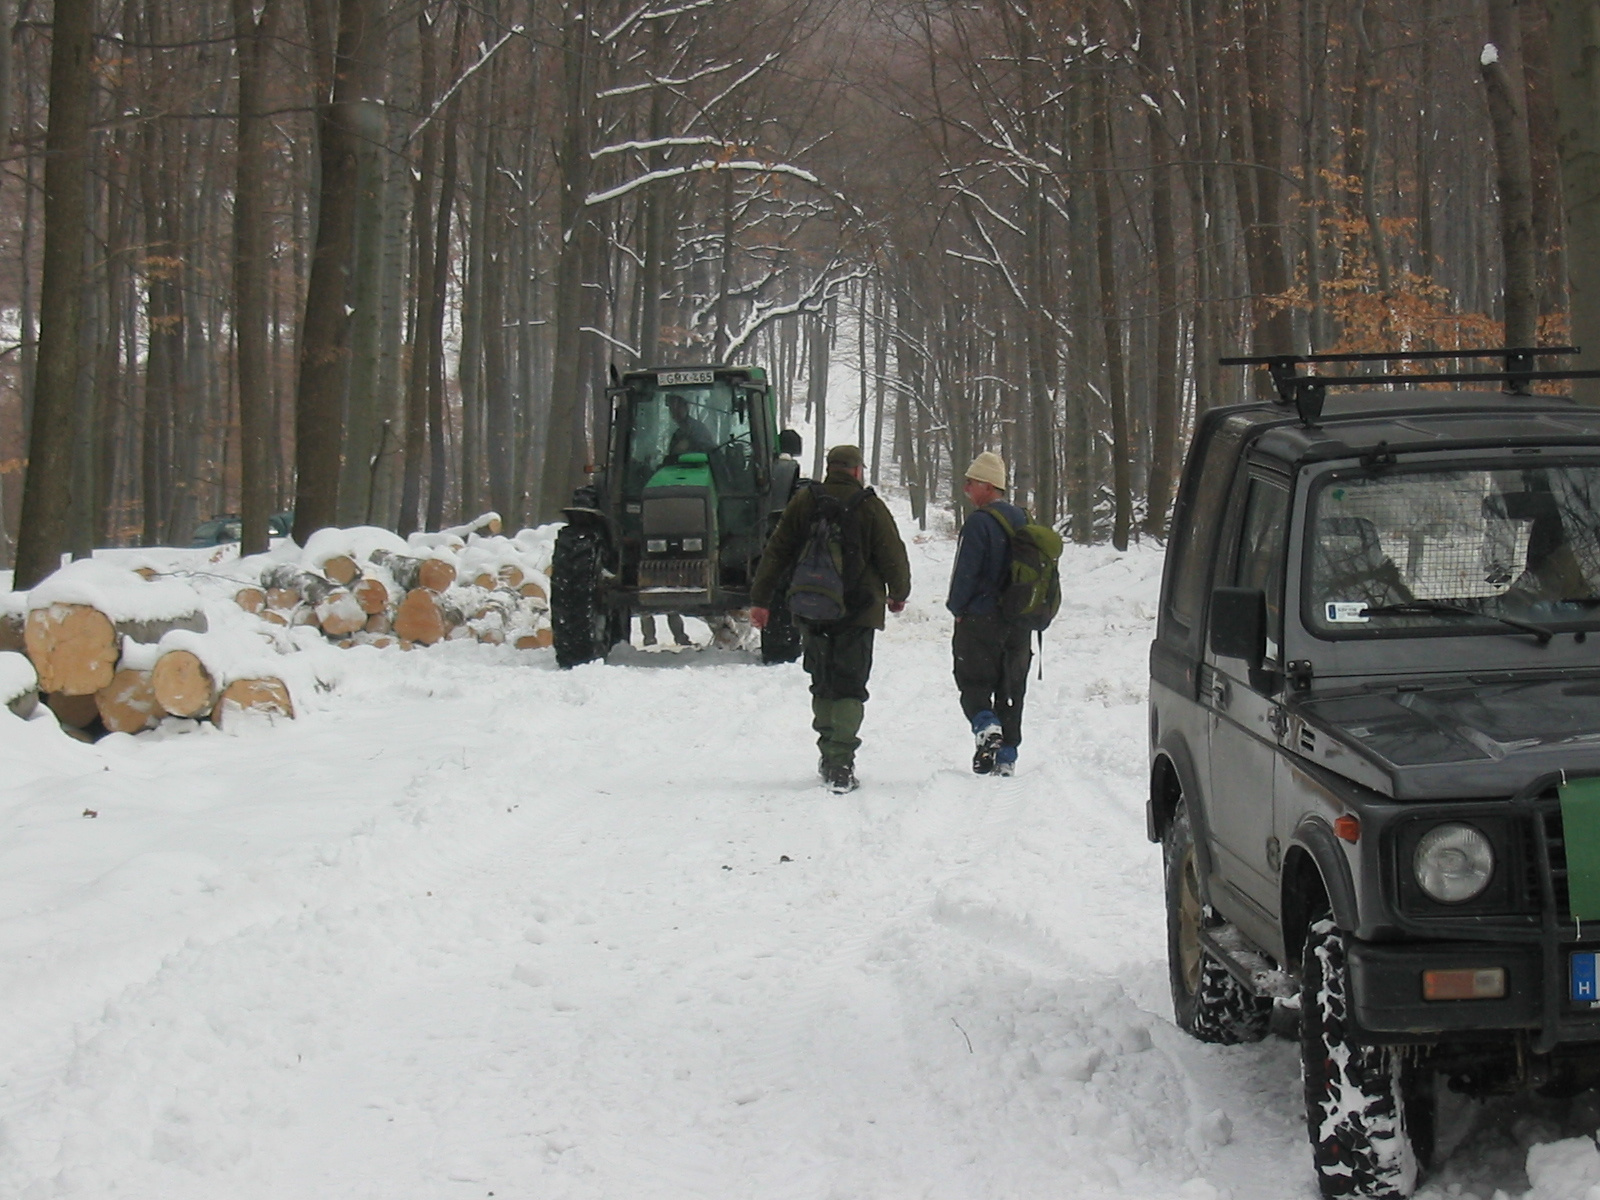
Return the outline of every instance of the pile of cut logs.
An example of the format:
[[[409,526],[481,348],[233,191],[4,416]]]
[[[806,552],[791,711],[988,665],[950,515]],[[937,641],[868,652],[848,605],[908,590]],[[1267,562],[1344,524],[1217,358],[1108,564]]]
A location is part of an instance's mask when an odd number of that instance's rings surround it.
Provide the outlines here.
[[[200,592],[165,581],[162,603],[132,605],[145,613],[139,620],[117,620],[91,604],[42,599],[0,614],[0,704],[28,717],[41,699],[69,731],[140,732],[171,716],[211,720],[222,727],[233,714],[247,710],[293,717],[291,689],[261,663],[306,647],[300,628],[315,627],[332,644],[410,647],[463,638],[533,650],[551,645],[543,565],[518,541],[465,528],[412,539],[410,554],[378,547],[361,558],[342,553],[314,562],[274,562],[262,570],[258,582],[238,588],[232,599],[263,624],[209,632]],[[160,578],[155,570],[140,568],[146,582]],[[196,586],[215,587],[222,579],[213,575]]]
[[[258,584],[241,587],[233,599],[243,609],[277,626],[315,626],[338,645],[411,646],[469,637],[482,642],[534,649],[551,645],[545,585],[522,566],[482,545],[453,552],[450,547],[434,548],[427,557],[413,557],[381,548],[373,550],[364,563],[346,554],[327,558],[316,571],[298,563],[276,563],[264,569]],[[470,578],[462,578],[461,565],[471,568]]]
[[[283,680],[264,672],[221,680],[194,648],[156,645],[171,631],[184,630],[203,638],[208,625],[197,594],[192,609],[158,618],[116,621],[90,604],[56,602],[29,610],[23,620],[0,621],[0,651],[24,651],[36,677],[36,689],[18,689],[6,702],[17,715],[30,716],[37,702],[35,691],[65,728],[88,737],[98,731],[136,733],[155,726],[163,716],[209,718],[218,726],[245,709],[292,717],[295,709]]]

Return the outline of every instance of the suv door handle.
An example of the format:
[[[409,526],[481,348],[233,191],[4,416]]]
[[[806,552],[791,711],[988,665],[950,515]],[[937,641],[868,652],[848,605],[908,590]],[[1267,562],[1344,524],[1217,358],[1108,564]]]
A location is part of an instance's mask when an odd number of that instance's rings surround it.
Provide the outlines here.
[[[1215,676],[1212,681],[1212,695],[1215,706],[1220,709],[1228,706],[1230,695],[1228,680],[1220,676]]]
[[[1287,727],[1287,717],[1283,709],[1278,706],[1272,706],[1266,718],[1266,722],[1276,736],[1281,738]]]

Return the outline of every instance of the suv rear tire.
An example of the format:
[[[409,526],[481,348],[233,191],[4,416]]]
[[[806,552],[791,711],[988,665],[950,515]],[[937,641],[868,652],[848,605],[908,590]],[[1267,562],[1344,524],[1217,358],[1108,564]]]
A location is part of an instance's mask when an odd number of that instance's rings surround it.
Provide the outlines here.
[[[1432,1151],[1434,1118],[1432,1089],[1433,1072],[1405,1048],[1357,1044],[1349,1036],[1345,937],[1325,911],[1309,922],[1304,946],[1301,1001],[1301,1053],[1308,1128],[1318,1182],[1324,1197],[1410,1197]]]
[[[1260,1041],[1267,1035],[1273,1009],[1272,998],[1255,996],[1202,947],[1198,939],[1199,930],[1219,923],[1209,907],[1199,899],[1199,874],[1193,832],[1186,801],[1180,799],[1164,838],[1169,977],[1176,1025],[1200,1041],[1219,1044],[1240,1044]]]

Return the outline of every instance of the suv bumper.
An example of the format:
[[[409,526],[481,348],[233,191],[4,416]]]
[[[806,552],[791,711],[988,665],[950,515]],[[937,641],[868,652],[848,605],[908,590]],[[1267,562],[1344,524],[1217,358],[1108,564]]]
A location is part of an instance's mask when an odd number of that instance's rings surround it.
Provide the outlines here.
[[[1373,1043],[1428,1041],[1515,1031],[1537,1032],[1540,1049],[1552,1049],[1558,1044],[1600,1042],[1600,1007],[1568,1001],[1569,974],[1565,954],[1551,971],[1541,945],[1482,942],[1414,943],[1372,943],[1351,939],[1347,952],[1354,1020]],[[1423,974],[1428,970],[1503,968],[1507,991],[1504,998],[1432,1001],[1423,998]]]

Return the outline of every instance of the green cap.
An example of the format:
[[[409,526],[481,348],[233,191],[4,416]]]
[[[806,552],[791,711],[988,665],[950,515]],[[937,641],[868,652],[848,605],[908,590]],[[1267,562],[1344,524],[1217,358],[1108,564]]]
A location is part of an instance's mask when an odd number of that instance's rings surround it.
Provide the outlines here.
[[[846,469],[855,469],[864,466],[864,459],[862,453],[858,447],[846,444],[834,446],[828,451],[826,461],[828,466]]]

